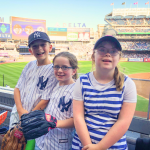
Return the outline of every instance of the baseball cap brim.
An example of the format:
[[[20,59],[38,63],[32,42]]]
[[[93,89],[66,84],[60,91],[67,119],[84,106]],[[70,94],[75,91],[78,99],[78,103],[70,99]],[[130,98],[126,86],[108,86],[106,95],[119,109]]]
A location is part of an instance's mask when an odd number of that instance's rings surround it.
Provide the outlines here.
[[[41,38],[36,39],[32,40],[29,44],[28,42],[28,47],[30,47],[30,46],[33,42],[37,40],[41,40],[51,43],[49,40]]]
[[[120,42],[114,37],[112,36],[105,36],[101,38],[95,43],[94,48],[95,50],[99,45],[99,44],[105,41],[110,41],[114,43],[115,43],[117,49],[121,51],[122,49]]]

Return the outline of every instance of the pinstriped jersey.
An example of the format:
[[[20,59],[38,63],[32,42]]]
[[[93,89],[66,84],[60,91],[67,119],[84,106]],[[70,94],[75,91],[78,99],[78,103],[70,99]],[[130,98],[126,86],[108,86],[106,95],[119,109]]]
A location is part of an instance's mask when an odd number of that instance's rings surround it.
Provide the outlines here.
[[[107,133],[117,120],[123,103],[123,98],[124,90],[125,86],[123,86],[123,90],[121,91],[116,91],[116,86],[113,81],[108,87],[100,90],[96,89],[92,84],[89,77],[89,73],[86,74],[80,77],[80,81],[83,99],[84,101],[85,120],[92,143],[95,144],[99,142]],[[127,149],[126,136],[125,134],[119,141],[109,148],[109,150],[125,150]],[[76,132],[72,143],[72,150],[79,150],[83,147],[77,134]],[[125,78],[124,85],[126,81],[128,77],[125,77]]]
[[[20,92],[20,95],[21,101],[23,108],[30,112],[40,101],[41,99],[45,100],[49,100],[53,89],[56,85],[58,82],[55,77],[54,74],[53,68],[52,67],[53,65],[51,64],[39,66],[37,66],[37,60],[36,60],[28,63],[23,70],[21,75],[16,86],[16,88],[18,88]],[[15,104],[12,110],[12,114],[17,112],[16,106]],[[14,122],[10,122],[11,125]],[[10,116],[13,117],[13,116],[14,115]],[[13,120],[12,118],[11,120]]]
[[[47,107],[46,108],[45,113],[49,114],[55,117],[56,117],[57,120],[65,120],[73,117],[73,111],[72,102],[73,98],[72,94],[74,87],[75,83],[69,85],[59,86],[59,82],[54,89],[51,96],[50,101]],[[36,143],[38,147],[42,150],[68,150],[71,148],[72,140],[72,133],[74,129],[75,128],[54,128],[56,129],[49,130],[49,131],[46,135],[42,136],[41,137],[36,139]]]

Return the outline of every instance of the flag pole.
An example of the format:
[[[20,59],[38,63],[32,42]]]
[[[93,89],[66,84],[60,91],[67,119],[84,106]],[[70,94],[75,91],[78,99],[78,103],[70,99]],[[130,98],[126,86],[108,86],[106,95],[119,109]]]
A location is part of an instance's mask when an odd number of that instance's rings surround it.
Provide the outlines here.
[[[149,14],[149,0],[148,2],[148,16]]]

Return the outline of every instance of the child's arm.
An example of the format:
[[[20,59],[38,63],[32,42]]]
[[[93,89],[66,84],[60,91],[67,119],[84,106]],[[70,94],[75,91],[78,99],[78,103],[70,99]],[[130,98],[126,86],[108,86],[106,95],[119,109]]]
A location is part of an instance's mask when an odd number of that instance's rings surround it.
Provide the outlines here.
[[[37,110],[44,110],[47,105],[49,102],[49,100],[41,100],[35,107],[32,111]]]
[[[82,144],[84,146],[88,144],[91,144],[91,140],[89,134],[86,123],[85,124],[84,113],[84,103],[83,101],[73,100],[73,110],[74,122],[77,133]]]
[[[57,128],[73,128],[74,127],[74,123],[73,118],[68,118],[70,119],[62,120],[57,120]]]
[[[106,150],[113,145],[125,134],[128,129],[133,117],[136,105],[136,103],[132,103],[124,102],[122,106],[122,108],[120,112],[119,117],[117,121],[111,128],[101,141],[97,144],[90,144],[84,147],[82,150]]]
[[[17,111],[19,115],[19,119],[24,113],[28,113],[28,111],[23,108],[22,105],[20,97],[20,92],[18,88],[15,88],[14,91],[14,98],[17,110]]]

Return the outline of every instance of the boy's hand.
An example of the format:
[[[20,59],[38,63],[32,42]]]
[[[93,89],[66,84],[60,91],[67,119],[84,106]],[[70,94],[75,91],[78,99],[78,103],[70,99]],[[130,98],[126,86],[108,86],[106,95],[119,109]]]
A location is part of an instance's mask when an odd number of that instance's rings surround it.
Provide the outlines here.
[[[22,118],[20,117],[24,114],[29,113],[28,111],[23,108],[18,111],[19,117],[20,120]]]

